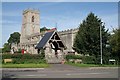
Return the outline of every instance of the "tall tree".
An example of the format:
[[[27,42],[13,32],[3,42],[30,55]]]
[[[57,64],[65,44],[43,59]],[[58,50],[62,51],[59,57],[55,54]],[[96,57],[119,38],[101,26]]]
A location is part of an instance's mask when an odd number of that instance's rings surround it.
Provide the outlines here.
[[[81,25],[80,23],[79,30],[74,41],[74,45],[73,46],[74,48],[77,52],[86,55],[84,54],[88,54],[96,57],[96,60],[100,55],[100,26],[101,28],[102,36],[102,40],[103,54],[106,55],[106,53],[103,53],[106,51],[106,47],[109,34],[108,35],[108,30],[105,30],[105,26],[101,20],[102,19],[99,19],[96,15],[95,17],[94,13],[90,13],[85,20],[84,19]]]
[[[111,49],[111,58],[113,58],[117,60],[117,62],[119,58],[120,60],[120,29],[115,29],[117,30],[113,30],[113,34],[111,36],[109,40]]]
[[[20,33],[19,32],[15,32],[11,34],[10,35],[10,36],[8,40],[8,43],[13,44],[11,43],[15,43],[18,44],[20,41]]]

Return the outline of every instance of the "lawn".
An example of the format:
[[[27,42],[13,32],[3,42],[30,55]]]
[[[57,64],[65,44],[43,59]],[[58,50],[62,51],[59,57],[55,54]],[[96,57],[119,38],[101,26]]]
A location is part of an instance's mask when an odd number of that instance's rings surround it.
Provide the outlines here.
[[[71,66],[83,67],[118,67],[118,65],[103,65],[105,64],[101,65],[91,64],[85,64],[75,63],[77,64],[68,62],[65,64],[73,65]]]
[[[45,68],[50,66],[47,64],[41,63],[43,64],[2,64],[2,68]]]

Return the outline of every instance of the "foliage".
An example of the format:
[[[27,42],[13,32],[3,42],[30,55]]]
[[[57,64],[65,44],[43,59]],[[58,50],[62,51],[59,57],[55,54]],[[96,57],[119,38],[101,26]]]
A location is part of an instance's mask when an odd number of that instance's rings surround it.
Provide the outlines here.
[[[42,63],[46,63],[46,61],[42,58],[44,57],[39,54],[25,54],[23,55],[19,53],[20,54],[17,53],[15,54],[2,54],[2,59],[13,59],[13,62],[11,63],[18,64],[23,64],[32,63],[37,64]]]
[[[120,51],[120,29],[115,29],[117,30],[113,30],[113,34],[111,36],[109,40],[111,49],[111,58],[113,58],[117,60],[117,62],[119,58],[120,60],[120,53],[119,55]]]
[[[66,55],[66,60],[69,61],[71,59],[81,59],[82,61],[82,63],[87,64],[94,64],[95,62],[95,57],[91,56],[86,56],[74,55]],[[96,63],[97,63],[97,62],[96,61]]]
[[[83,63],[86,64],[94,64],[98,62],[95,62],[95,57],[91,56],[83,56],[82,59]]]
[[[109,43],[107,43],[109,35],[108,32],[108,30],[105,30],[105,27],[102,21],[100,20],[102,19],[100,19],[92,13],[90,13],[85,20],[84,19],[82,24],[80,24],[78,33],[77,34],[74,41],[74,45],[72,46],[74,46],[74,50],[77,51],[77,52],[85,55],[88,54],[91,56],[95,56],[96,60],[99,56],[100,54],[100,28],[101,26],[102,37],[102,41],[103,53],[105,57],[107,52],[103,52],[106,51],[107,51],[106,45]]]
[[[41,49],[40,52],[41,58],[44,59],[45,58],[45,54],[44,49]]]
[[[46,61],[42,59],[41,60],[37,59],[13,59],[13,62],[11,63],[16,64],[33,64],[31,63],[36,64],[46,63]]]
[[[3,54],[5,52],[10,52],[10,48],[11,50],[10,45],[9,43],[5,43],[4,45],[4,49],[3,47],[2,50]]]
[[[14,52],[16,53],[21,53],[22,49],[18,49],[19,50]]]
[[[70,59],[82,59],[82,57],[78,55],[66,55],[66,60],[68,61]]]
[[[118,67],[118,65],[103,65],[91,64],[82,64],[76,63],[76,64],[68,62],[69,63],[65,63],[73,66],[82,67],[84,68],[85,67]]]
[[[13,44],[11,43],[15,43],[18,44],[20,41],[20,33],[19,32],[15,32],[11,34],[10,35],[10,36],[8,40],[8,43]]]
[[[3,54],[2,55],[2,59],[8,59],[12,58],[12,54],[9,54],[5,53]]]
[[[40,29],[40,32],[45,32],[43,31],[51,30],[45,27],[44,27]]]
[[[14,54],[2,54],[2,58],[4,59],[8,58],[12,58],[23,59],[42,59],[42,56],[39,54],[24,54],[24,55],[20,53],[16,53]]]
[[[0,48],[0,53],[2,53],[2,49],[4,48]]]

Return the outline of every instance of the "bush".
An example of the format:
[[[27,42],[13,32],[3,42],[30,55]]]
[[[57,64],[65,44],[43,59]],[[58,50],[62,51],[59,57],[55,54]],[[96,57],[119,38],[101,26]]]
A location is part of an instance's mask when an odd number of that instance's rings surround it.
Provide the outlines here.
[[[7,59],[12,58],[12,54],[2,54],[2,59]]]
[[[91,56],[83,56],[82,59],[83,63],[86,64],[95,64],[95,57]]]
[[[87,64],[94,64],[95,62],[95,57],[91,56],[85,56],[73,55],[66,55],[66,60],[69,61],[71,59],[81,59],[82,61],[82,63]]]
[[[37,63],[35,64],[42,63],[46,63],[46,61],[44,60],[42,55],[38,54],[23,54],[25,55],[18,53],[14,53],[16,54],[2,54],[2,59],[13,59],[13,62],[11,63],[18,64],[22,64],[26,63],[24,64],[31,63]]]
[[[35,64],[46,63],[46,61],[42,59],[41,60],[37,59],[13,59],[13,62],[11,63],[16,64],[27,64],[34,63]]]
[[[16,54],[2,54],[2,59],[12,58],[23,59],[43,59],[43,56],[39,54],[23,54],[25,55],[18,53],[14,53]]]
[[[21,49],[17,49],[19,50],[14,53],[21,53],[22,50]]]
[[[66,55],[66,60],[68,61],[70,59],[82,59],[82,57],[78,55]]]

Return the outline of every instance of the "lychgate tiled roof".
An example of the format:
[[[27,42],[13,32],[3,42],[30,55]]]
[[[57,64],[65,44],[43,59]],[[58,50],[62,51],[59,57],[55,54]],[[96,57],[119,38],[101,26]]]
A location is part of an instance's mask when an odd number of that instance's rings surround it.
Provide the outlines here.
[[[39,49],[43,48],[52,35],[54,32],[54,31],[50,32],[47,32],[43,37],[35,48],[38,49]]]

